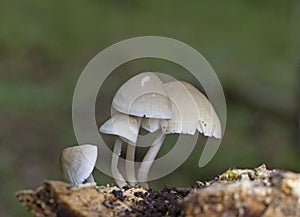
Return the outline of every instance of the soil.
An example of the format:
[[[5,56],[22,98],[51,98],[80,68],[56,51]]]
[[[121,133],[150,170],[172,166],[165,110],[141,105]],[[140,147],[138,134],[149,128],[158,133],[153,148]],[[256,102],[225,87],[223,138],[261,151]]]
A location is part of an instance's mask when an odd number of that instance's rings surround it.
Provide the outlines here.
[[[132,209],[125,212],[124,217],[128,216],[147,217],[176,216],[181,216],[182,206],[182,199],[188,195],[193,188],[178,188],[167,185],[163,189],[157,190],[149,189],[146,193],[136,192],[135,196],[141,197],[143,199],[137,203],[137,207],[132,207]]]

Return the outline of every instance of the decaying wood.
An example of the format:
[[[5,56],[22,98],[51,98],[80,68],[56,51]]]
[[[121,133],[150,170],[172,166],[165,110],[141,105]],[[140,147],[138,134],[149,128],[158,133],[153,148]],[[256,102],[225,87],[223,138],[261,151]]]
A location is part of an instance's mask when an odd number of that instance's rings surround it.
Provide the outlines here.
[[[94,184],[86,184],[78,187],[74,187],[62,182],[56,181],[46,181],[44,185],[34,190],[25,190],[17,192],[17,197],[21,203],[27,207],[30,212],[39,217],[49,216],[58,217],[72,217],[77,216],[81,217],[118,216],[186,216],[213,217],[217,216],[228,217],[241,216],[252,217],[256,216],[267,217],[285,217],[300,216],[300,175],[292,172],[279,170],[269,170],[263,165],[253,170],[247,169],[231,169],[227,171],[213,180],[206,182],[198,182],[193,188],[179,188],[168,186],[158,191],[152,189],[148,190],[140,188],[127,187],[120,189],[114,186],[99,187]]]
[[[38,217],[50,216],[53,217],[88,217],[111,216],[117,216],[134,205],[138,201],[142,199],[134,195],[135,192],[140,192],[144,194],[145,190],[140,188],[131,188],[121,193],[120,189],[114,186],[99,187],[94,184],[85,184],[78,187],[74,187],[68,184],[58,181],[45,181],[44,185],[34,190],[26,190],[17,192],[17,197],[23,205],[27,206],[31,213]]]
[[[241,170],[237,169],[233,170],[229,170],[220,176],[219,175],[218,181],[210,183],[207,188],[205,187],[200,190],[194,190],[184,199],[185,211],[185,216],[218,217],[216,216],[232,217],[236,216],[259,217],[293,217],[300,216],[300,175],[289,171],[267,170],[264,165],[254,170]]]

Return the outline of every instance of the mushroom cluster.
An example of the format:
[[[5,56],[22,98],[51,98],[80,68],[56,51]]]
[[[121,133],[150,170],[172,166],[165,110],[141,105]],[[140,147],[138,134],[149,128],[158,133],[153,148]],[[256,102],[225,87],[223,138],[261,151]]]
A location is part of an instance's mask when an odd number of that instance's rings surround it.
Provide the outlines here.
[[[127,185],[126,179],[132,187],[138,183],[144,187],[148,187],[147,181],[149,172],[154,161],[165,139],[167,134],[188,134],[193,135],[198,131],[204,135],[210,137],[221,138],[221,126],[220,121],[213,107],[206,97],[195,87],[189,83],[184,81],[174,81],[163,83],[155,73],[151,72],[143,72],[131,78],[121,86],[113,98],[112,107],[112,114],[111,118],[101,125],[99,130],[101,133],[115,135],[117,136],[114,146],[111,167],[112,174],[118,186],[121,187]],[[135,163],[135,153],[140,127],[152,133],[159,132],[144,157],[138,170],[136,178],[134,163]],[[125,169],[126,181],[118,169],[118,162],[123,142],[127,143],[126,154]]]

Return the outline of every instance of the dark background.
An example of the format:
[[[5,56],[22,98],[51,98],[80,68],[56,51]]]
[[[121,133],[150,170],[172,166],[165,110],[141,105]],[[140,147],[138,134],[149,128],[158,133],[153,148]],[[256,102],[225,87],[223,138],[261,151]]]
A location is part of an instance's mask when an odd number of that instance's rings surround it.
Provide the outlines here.
[[[1,0],[0,5],[0,216],[30,216],[15,198],[15,191],[26,188],[33,188],[41,184],[44,179],[59,179],[58,158],[62,148],[77,143],[73,132],[71,111],[73,93],[77,80],[86,64],[100,51],[116,42],[136,36],[155,35],[173,38],[188,44],[197,50],[209,61],[222,83],[227,101],[228,118],[224,140],[214,159],[205,168],[199,168],[197,164],[205,141],[204,137],[199,138],[199,143],[190,157],[180,168],[170,175],[159,180],[152,182],[151,186],[158,188],[167,183],[178,186],[189,186],[194,184],[196,180],[204,180],[214,176],[228,168],[239,167],[255,167],[265,162],[269,168],[282,168],[300,172],[300,154],[299,131],[297,125],[298,116],[299,82],[299,67],[300,2],[295,0],[278,1],[264,0],[194,1],[189,2],[177,1],[52,1],[15,1]],[[110,78],[113,82],[104,84],[97,105],[97,118],[99,126],[108,116],[111,99],[118,87],[134,73],[148,70],[169,73],[182,79],[191,80],[190,74],[174,64],[165,61],[153,60],[140,60],[131,62],[117,69]],[[112,179],[103,175],[99,171],[94,171],[98,184],[112,183]],[[174,137],[170,137],[163,148],[162,153],[166,151]]]

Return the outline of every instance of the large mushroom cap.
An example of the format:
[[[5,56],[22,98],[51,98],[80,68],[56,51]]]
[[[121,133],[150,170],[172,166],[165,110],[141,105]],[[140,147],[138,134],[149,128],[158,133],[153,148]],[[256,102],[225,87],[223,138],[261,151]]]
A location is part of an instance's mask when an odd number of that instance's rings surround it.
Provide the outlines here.
[[[112,103],[113,107],[120,112],[131,115],[141,117],[168,119],[172,117],[172,113],[170,103],[161,81],[155,73],[151,72],[145,72],[139,74],[135,76],[130,79],[120,87],[115,96]]]
[[[67,181],[75,185],[77,185],[83,183],[91,174],[93,170],[96,163],[97,157],[97,146],[88,144],[84,144],[86,145],[81,145],[70,147],[65,148],[62,152],[60,158],[60,165],[62,173],[66,181]]]
[[[183,81],[181,82],[184,86],[192,95],[196,104],[196,105],[198,112],[198,116],[199,124],[197,125],[197,129],[206,136],[218,138],[221,138],[221,124],[219,119],[213,107],[204,94],[203,94],[195,87],[189,83]]]
[[[218,138],[220,139],[222,136],[222,132],[220,120],[215,111],[213,109],[213,115],[214,119],[213,123],[214,121],[213,134],[212,132],[213,137]]]
[[[167,134],[172,133],[178,133],[189,134],[194,135],[197,129],[206,136],[213,136],[217,138],[221,138],[221,127],[220,122],[212,106],[206,97],[196,88],[190,84],[186,82],[182,81],[173,81],[164,84],[164,87],[170,99],[173,113],[173,118],[169,120],[162,120],[161,123],[162,131]]]
[[[166,134],[174,133],[185,134],[189,134],[194,135],[196,131],[198,122],[198,113],[195,102],[190,92],[184,86],[181,81],[172,81],[164,84],[164,88],[166,91],[171,102],[171,106],[173,114],[173,118],[166,120],[161,120],[161,125],[162,131]]]
[[[101,133],[110,134],[119,136],[126,141],[129,141],[133,143],[136,143],[138,135],[139,128],[138,126],[137,119],[134,117],[121,113],[114,111],[114,113],[111,118],[106,121],[105,123],[101,125],[100,129],[99,129]]]

